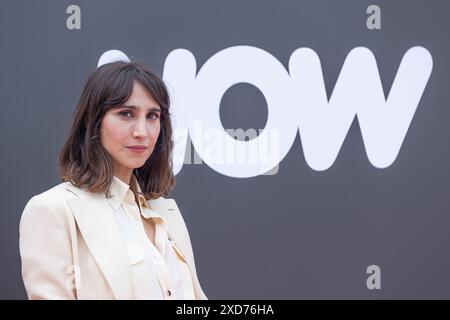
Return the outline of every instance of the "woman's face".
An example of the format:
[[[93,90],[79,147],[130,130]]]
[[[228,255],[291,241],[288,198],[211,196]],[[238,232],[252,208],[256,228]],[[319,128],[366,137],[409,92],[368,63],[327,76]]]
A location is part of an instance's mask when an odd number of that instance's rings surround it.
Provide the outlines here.
[[[157,141],[160,131],[160,117],[161,111],[160,107],[150,94],[140,82],[135,80],[132,93],[128,100],[122,106],[108,110],[102,120],[101,125],[101,142],[103,146],[112,158],[114,166],[114,174],[124,181],[129,182],[133,169],[142,167],[151,154]]]

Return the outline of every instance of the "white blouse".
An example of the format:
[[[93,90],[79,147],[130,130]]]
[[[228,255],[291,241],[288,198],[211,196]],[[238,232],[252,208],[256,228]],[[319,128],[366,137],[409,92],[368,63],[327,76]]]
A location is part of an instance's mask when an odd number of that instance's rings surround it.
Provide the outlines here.
[[[131,187],[120,179],[114,176],[110,189],[112,211],[116,220],[129,256],[131,272],[133,283],[137,284],[133,289],[133,299],[195,299],[192,276],[183,255],[170,238],[167,232],[166,224],[162,216],[148,207],[147,202],[143,196],[139,194],[140,188],[135,177],[133,175],[130,182]],[[146,219],[152,219],[155,226],[155,244],[149,239],[145,231],[141,216]],[[141,203],[138,207],[136,199]],[[136,198],[132,190],[136,191]]]

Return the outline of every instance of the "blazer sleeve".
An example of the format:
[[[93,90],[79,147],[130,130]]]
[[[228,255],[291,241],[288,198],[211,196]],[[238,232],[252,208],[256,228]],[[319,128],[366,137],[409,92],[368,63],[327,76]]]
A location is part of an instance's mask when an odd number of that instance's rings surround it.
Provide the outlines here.
[[[22,214],[19,229],[19,244],[22,266],[22,275],[26,291],[29,299],[76,299],[74,280],[74,268],[71,246],[69,225],[63,213],[58,213],[46,198],[41,195],[32,198],[27,204]]]

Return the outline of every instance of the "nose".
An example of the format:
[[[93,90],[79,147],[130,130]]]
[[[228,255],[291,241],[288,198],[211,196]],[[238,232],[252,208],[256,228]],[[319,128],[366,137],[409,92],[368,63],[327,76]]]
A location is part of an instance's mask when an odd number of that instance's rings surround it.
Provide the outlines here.
[[[148,135],[146,125],[146,121],[145,117],[142,117],[138,119],[137,120],[134,127],[133,133],[133,137],[138,138],[144,138]]]

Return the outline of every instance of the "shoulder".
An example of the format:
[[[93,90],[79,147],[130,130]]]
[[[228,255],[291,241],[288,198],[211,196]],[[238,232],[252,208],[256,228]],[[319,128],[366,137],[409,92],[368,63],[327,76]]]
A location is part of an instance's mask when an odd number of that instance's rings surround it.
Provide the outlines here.
[[[84,191],[74,186],[69,182],[63,182],[43,192],[32,197],[27,203],[22,214],[22,220],[31,217],[35,218],[39,217],[43,218],[62,214],[68,211],[67,201],[73,198],[76,198],[80,195],[75,191],[78,189],[79,193]]]
[[[69,182],[63,182],[59,184],[35,196],[37,197],[50,198],[59,197],[63,197],[65,198],[76,195],[80,192],[83,192],[83,190],[77,187],[76,187]]]
[[[71,198],[78,197],[80,193],[84,191],[74,186],[69,182],[63,182],[41,193],[34,196],[29,200],[28,204],[39,203],[56,204],[62,201],[66,201]],[[80,190],[77,193],[76,190]]]

